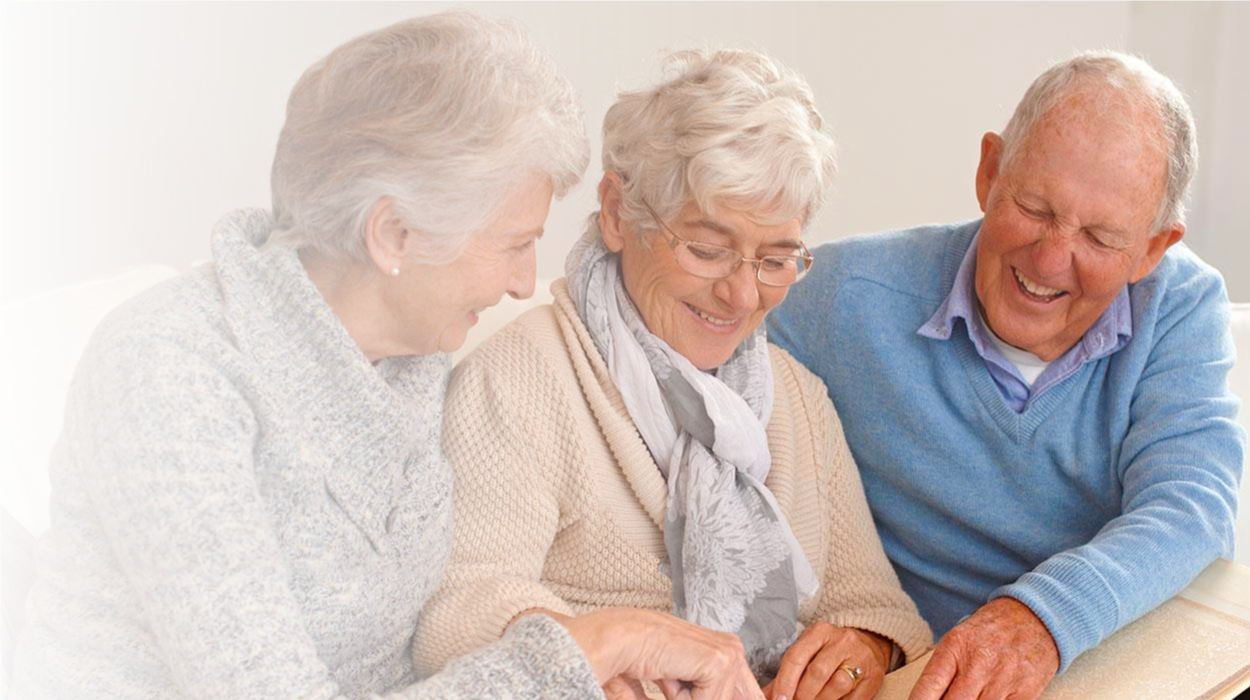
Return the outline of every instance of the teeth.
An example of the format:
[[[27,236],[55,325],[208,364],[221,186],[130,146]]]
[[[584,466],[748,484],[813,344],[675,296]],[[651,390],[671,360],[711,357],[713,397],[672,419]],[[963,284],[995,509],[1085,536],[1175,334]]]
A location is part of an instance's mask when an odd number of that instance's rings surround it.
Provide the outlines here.
[[[1034,295],[1038,296],[1047,297],[1058,296],[1065,293],[1061,290],[1047,287],[1033,282],[1027,278],[1017,269],[1014,270],[1017,279],[1027,291]]]
[[[715,318],[692,306],[689,307],[701,318],[714,325],[721,326],[728,326],[737,323],[733,320],[726,320]]]

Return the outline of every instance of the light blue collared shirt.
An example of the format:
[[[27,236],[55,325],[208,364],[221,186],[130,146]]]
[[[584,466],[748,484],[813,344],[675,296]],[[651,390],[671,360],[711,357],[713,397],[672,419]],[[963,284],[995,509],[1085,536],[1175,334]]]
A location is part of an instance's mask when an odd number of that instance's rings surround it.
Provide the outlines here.
[[[1132,337],[1132,317],[1127,285],[1121,289],[1110,306],[1086,332],[1082,339],[1060,357],[1048,365],[1032,386],[1025,380],[1016,366],[1004,356],[990,340],[989,331],[982,320],[975,294],[975,270],[978,233],[967,250],[956,275],[952,290],[937,311],[917,332],[921,336],[941,340],[950,339],[956,319],[963,319],[969,337],[1007,404],[1018,413],[1023,413],[1033,400],[1076,372],[1083,364],[1111,355],[1124,347]]]

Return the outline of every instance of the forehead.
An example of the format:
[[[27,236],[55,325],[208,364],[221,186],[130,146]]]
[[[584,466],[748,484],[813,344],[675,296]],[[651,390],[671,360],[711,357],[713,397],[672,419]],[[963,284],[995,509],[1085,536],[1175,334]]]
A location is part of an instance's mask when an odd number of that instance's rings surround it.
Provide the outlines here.
[[[1150,115],[1137,110],[1104,106],[1093,110],[1084,105],[1061,105],[1045,117],[1023,138],[1018,151],[1004,173],[1020,193],[1041,197],[1054,207],[1069,209],[1058,214],[1079,219],[1084,224],[1094,224],[1106,218],[1132,228],[1147,226],[1153,221],[1165,190],[1167,169],[1166,155],[1153,138],[1157,126]]]
[[[803,223],[801,217],[775,211],[762,211],[747,205],[742,205],[730,202],[719,202],[707,212],[693,202],[686,205],[677,217],[678,222],[687,227],[694,227],[709,233],[712,238],[724,238],[713,242],[725,244],[729,239],[750,240],[760,243],[776,243],[786,241],[797,241],[801,235]]]

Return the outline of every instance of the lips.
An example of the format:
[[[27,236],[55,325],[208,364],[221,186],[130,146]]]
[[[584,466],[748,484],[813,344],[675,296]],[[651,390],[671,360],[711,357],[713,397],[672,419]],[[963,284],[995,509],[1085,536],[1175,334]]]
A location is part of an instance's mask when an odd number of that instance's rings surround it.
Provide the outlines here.
[[[1027,277],[1018,269],[1013,267],[1012,270],[1016,279],[1018,288],[1029,297],[1038,301],[1048,302],[1053,301],[1067,295],[1066,291],[1045,286],[1032,280]]]
[[[693,313],[702,320],[713,326],[720,328],[730,328],[737,325],[741,319],[725,319],[713,316],[686,302],[685,306]]]

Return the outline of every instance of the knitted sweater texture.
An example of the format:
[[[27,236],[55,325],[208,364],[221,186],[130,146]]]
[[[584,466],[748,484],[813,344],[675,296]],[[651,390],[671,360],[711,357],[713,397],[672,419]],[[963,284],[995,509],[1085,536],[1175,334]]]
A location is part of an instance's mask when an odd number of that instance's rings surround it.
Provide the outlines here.
[[[498,333],[458,365],[449,391],[444,444],[456,472],[455,542],[444,585],[431,600],[419,624],[413,650],[419,671],[434,672],[450,659],[495,641],[517,613],[536,606],[572,615],[616,605],[672,612],[672,581],[660,570],[667,558],[662,534],[668,487],[630,417],[561,280],[554,284],[555,304],[534,309]],[[823,585],[800,609],[800,622],[823,621],[877,632],[895,641],[911,659],[929,647],[932,636],[888,564],[873,526],[858,475],[822,383],[781,350],[770,348],[776,384],[773,411],[767,430],[773,464],[767,481]]]
[[[410,659],[411,636],[425,602],[440,580],[451,543],[451,473],[438,445],[448,368],[447,356],[392,358],[372,365],[347,333],[290,251],[257,249],[272,227],[265,212],[240,212],[219,223],[213,242],[214,261],[130,301],[101,324],[81,362],[69,396],[65,429],[52,460],[52,527],[41,543],[42,567],[17,652],[12,698],[360,698],[390,691],[392,698],[595,697],[602,695],[586,660],[561,626],[545,616],[515,627],[505,639],[419,683]]]
[[[917,334],[951,292],[957,270],[981,225],[976,221],[843,239],[818,248],[819,265],[769,321],[770,336],[824,380],[846,428],[885,547],[905,587],[939,635],[994,597],[1011,596],[1032,608],[1056,640],[1063,669],[1084,651],[1178,592],[1215,558],[1232,552],[1245,437],[1235,421],[1237,402],[1226,385],[1234,355],[1223,279],[1182,244],[1172,247],[1152,274],[1129,286],[1133,338],[1114,354],[1084,364],[1073,374],[1036,397],[1021,414],[1008,407],[961,322],[945,340]]]

